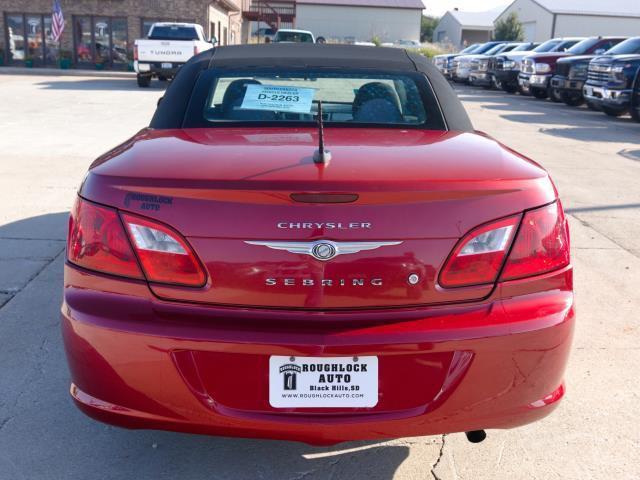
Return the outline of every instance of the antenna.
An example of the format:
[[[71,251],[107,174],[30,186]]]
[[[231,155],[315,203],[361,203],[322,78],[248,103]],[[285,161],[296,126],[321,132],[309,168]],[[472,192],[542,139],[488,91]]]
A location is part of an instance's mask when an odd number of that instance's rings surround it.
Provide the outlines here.
[[[313,159],[314,163],[319,164],[324,164],[328,163],[331,159],[331,153],[329,150],[325,150],[324,141],[323,118],[322,105],[322,101],[318,101],[318,118],[319,140],[319,148],[314,152]]]

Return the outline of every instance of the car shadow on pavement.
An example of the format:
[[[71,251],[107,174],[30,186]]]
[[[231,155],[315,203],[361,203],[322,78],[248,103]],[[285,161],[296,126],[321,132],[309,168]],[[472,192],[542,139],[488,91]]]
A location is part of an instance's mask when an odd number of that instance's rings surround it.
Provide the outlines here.
[[[553,125],[553,127],[540,128],[540,132],[548,135],[586,142],[619,142],[640,144],[639,126],[628,117],[610,117],[601,112],[592,111],[584,107],[570,107],[564,104],[552,102],[548,100],[542,101],[535,98],[495,91],[489,92],[457,87],[456,90],[462,101],[480,103],[484,109],[502,112],[501,117],[509,121],[532,124]]]
[[[164,91],[169,83],[156,80],[152,81],[150,87],[146,88],[138,87],[134,76],[130,78],[119,78],[81,79],[49,80],[37,83],[37,86],[42,89],[57,90],[73,90],[96,91],[156,91]]]
[[[64,243],[67,227],[68,211],[27,218],[0,226],[0,240],[13,241],[13,252],[19,260],[27,252],[41,260],[42,264],[0,309],[0,337],[4,345],[0,354],[0,478],[57,479],[149,479],[168,478],[195,479],[288,479],[365,478],[369,480],[390,480],[409,455],[409,441],[387,442],[352,442],[330,447],[316,447],[294,442],[225,438],[145,430],[127,430],[99,423],[85,416],[74,405],[69,394],[69,378],[59,325],[63,285]],[[435,458],[421,458],[427,477],[440,447],[434,439],[423,441]],[[15,273],[24,266],[17,262]],[[4,257],[0,252],[0,265]]]

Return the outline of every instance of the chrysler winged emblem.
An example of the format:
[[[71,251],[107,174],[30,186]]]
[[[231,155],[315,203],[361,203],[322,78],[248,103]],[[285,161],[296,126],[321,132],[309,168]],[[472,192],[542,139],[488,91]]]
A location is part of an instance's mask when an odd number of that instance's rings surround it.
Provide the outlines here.
[[[400,245],[402,241],[382,242],[336,242],[325,240],[318,241],[310,242],[265,241],[245,241],[246,244],[264,246],[276,250],[283,250],[291,253],[309,255],[321,261],[327,261],[339,255],[354,254],[363,251],[374,250],[386,246]]]

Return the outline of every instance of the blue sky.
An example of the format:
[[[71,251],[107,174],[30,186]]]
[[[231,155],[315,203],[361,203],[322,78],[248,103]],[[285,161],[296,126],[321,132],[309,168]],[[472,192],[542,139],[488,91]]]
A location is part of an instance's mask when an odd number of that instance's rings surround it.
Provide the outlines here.
[[[505,7],[511,2],[508,0],[423,0],[426,7],[424,12],[429,15],[442,16],[447,10],[451,10],[457,7],[462,11],[485,11]]]

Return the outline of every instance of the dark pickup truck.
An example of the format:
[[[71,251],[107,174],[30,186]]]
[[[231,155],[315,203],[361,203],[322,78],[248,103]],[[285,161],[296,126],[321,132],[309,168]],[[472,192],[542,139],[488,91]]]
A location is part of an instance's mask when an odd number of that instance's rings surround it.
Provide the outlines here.
[[[588,66],[591,60],[598,55],[579,55],[575,56],[561,58],[557,61],[555,74],[551,79],[551,87],[562,100],[569,106],[578,106],[584,103],[583,88],[587,78]],[[610,44],[603,44],[600,48],[606,50],[604,54],[608,54],[609,50],[625,40],[623,37],[608,38]],[[588,106],[593,109],[593,105]],[[598,51],[597,54],[604,52]]]
[[[498,67],[503,67],[505,55],[510,54],[516,55],[523,54],[527,54],[531,53],[533,49],[537,48],[541,44],[530,42],[524,42],[522,43],[517,43],[515,47],[507,49],[487,58],[485,67],[487,80],[482,86],[487,89],[495,88],[500,89],[502,88],[502,83],[497,79],[496,74]],[[509,44],[510,46],[515,44]]]
[[[518,81],[522,59],[529,55],[534,53],[562,51],[576,43],[578,40],[556,38],[547,41],[533,48],[529,51],[523,51],[511,52],[496,56],[492,68],[493,75],[497,84],[505,91],[509,93],[514,93],[519,90]],[[527,94],[528,92],[520,91]]]
[[[630,111],[632,117],[636,122],[640,122],[640,67],[637,71],[634,82],[632,94],[631,107]]]
[[[607,55],[596,57],[590,63],[588,69],[588,78],[583,88],[583,93],[585,100],[608,115],[613,116],[619,116],[624,114],[630,109],[634,79],[637,71],[640,66],[640,37],[634,37],[623,42],[607,52]]]
[[[529,89],[530,93],[535,97],[539,99],[543,99],[549,97],[554,101],[558,102],[562,101],[557,92],[552,89],[550,85],[551,79],[555,72],[556,64],[560,58],[578,55],[585,55],[603,53],[607,51],[611,46],[611,42],[610,38],[594,37],[581,40],[566,50],[550,53],[539,53],[533,54],[523,59],[521,71],[518,80],[520,85],[523,90]]]

